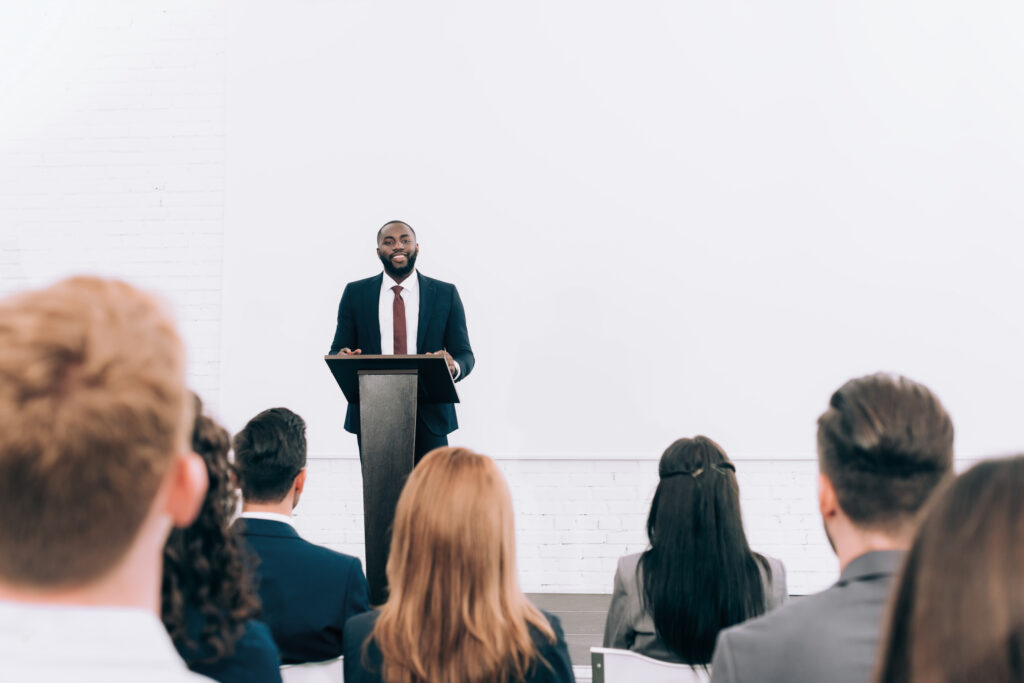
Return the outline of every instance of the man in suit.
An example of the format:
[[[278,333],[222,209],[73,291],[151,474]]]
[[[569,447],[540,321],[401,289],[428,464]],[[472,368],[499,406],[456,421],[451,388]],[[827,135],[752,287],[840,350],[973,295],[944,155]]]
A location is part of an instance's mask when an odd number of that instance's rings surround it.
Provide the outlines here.
[[[283,664],[331,659],[341,655],[344,623],[350,617],[369,610],[368,587],[359,559],[312,544],[302,539],[292,525],[292,510],[297,505],[307,479],[305,425],[301,417],[286,408],[273,408],[256,415],[234,439],[235,457],[243,495],[243,512],[237,524],[257,559],[256,578],[263,609],[262,617],[269,627],[280,652]]]
[[[718,638],[712,664],[713,683],[819,683],[863,683],[872,679],[880,626],[894,576],[913,537],[915,517],[938,484],[951,473],[953,461],[953,425],[941,402],[925,387],[906,378],[878,374],[849,381],[832,395],[829,407],[818,419],[819,507],[827,535],[838,557],[841,571],[838,582],[823,592],[794,600],[767,615],[723,631]]]
[[[463,304],[454,285],[423,276],[415,268],[419,248],[414,230],[403,221],[391,221],[380,228],[377,235],[377,253],[385,272],[373,277],[350,283],[345,288],[339,306],[336,332],[329,354],[410,354],[424,353],[444,356],[455,381],[460,381],[470,374],[475,362],[469,340]],[[427,452],[448,444],[447,435],[458,427],[454,406],[450,404],[423,404],[418,406],[415,440],[415,463]],[[344,429],[355,434],[360,435],[359,406],[349,404]]]

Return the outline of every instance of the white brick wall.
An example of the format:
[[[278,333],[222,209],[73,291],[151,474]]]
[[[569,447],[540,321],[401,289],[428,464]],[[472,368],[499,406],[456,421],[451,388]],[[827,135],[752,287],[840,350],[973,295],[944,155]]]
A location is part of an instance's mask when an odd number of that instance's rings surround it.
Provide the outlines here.
[[[11,55],[0,75],[0,185],[0,294],[82,272],[118,275],[160,292],[174,304],[190,351],[190,382],[213,405],[219,393],[222,248],[223,244],[225,84],[223,3],[177,0],[172,3],[89,3],[49,2],[5,5],[0,14]]]
[[[618,556],[641,551],[646,547],[645,521],[657,482],[657,460],[583,460],[497,459],[508,480],[515,504],[520,576],[526,592],[610,593]],[[836,580],[839,566],[824,534],[817,510],[817,465],[815,460],[735,459],[747,536],[754,550],[781,559],[787,568],[789,593],[799,595],[820,591]],[[296,511],[296,524],[308,539],[363,558],[362,498],[358,459],[311,458],[306,493]],[[959,461],[958,470],[971,466],[972,461]]]
[[[617,557],[646,548],[645,523],[657,479],[656,460],[499,460],[513,493],[516,510],[520,573],[524,588],[531,592],[610,592]],[[790,592],[798,595],[822,589],[837,578],[837,564],[822,531],[816,508],[816,462],[803,460],[737,460],[737,466],[748,537],[755,550],[782,559],[788,568]],[[336,549],[363,557],[363,527],[361,483],[357,459],[310,459],[307,491],[297,510],[297,525],[308,538]]]

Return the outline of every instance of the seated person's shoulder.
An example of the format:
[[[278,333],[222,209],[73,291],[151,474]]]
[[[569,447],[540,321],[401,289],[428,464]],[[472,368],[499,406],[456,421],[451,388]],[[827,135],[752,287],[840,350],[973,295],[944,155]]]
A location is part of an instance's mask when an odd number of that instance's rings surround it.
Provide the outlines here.
[[[238,643],[238,649],[239,655],[244,655],[248,659],[254,659],[264,663],[273,663],[276,667],[280,662],[280,656],[271,632],[268,626],[261,621],[251,619],[246,622],[243,636]]]
[[[822,629],[830,630],[829,621],[836,618],[837,610],[833,608],[831,597],[828,591],[816,594],[792,599],[784,604],[759,616],[724,630],[719,637],[720,642],[728,642],[729,647],[734,650],[758,649],[769,646],[777,652],[791,646],[800,647],[807,643],[807,636],[816,639],[822,635]]]
[[[631,575],[636,572],[636,570],[639,565],[642,553],[635,553],[628,555],[622,556],[618,559],[617,570],[622,574],[627,574]]]
[[[362,642],[372,631],[380,613],[379,610],[371,610],[351,617],[347,619],[344,625],[344,637],[347,642],[350,638],[354,641]]]
[[[304,539],[301,539],[303,551],[309,559],[331,566],[344,568],[350,570],[357,568],[361,568],[361,562],[359,558],[336,551],[326,547],[309,542]]]
[[[547,620],[549,624],[554,631],[556,636],[560,637],[563,635],[563,631],[560,619],[558,616],[545,610],[540,610],[542,614]],[[532,626],[530,630],[533,630]]]
[[[559,683],[573,680],[573,672],[563,629],[559,618],[555,615],[542,610],[542,614],[547,620],[555,636],[554,642],[533,625],[530,626],[530,635],[537,649],[537,653],[541,661],[535,663],[528,678],[532,683]]]

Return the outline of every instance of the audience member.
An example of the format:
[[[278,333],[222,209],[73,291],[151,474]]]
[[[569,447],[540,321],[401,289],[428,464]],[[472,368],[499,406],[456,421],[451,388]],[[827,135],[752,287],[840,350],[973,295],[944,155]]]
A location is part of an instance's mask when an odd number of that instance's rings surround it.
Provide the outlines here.
[[[849,381],[831,396],[829,409],[818,419],[819,507],[828,537],[838,557],[841,571],[839,581],[824,592],[795,600],[762,617],[721,632],[713,658],[712,679],[716,683],[737,681],[861,683],[871,679],[882,617],[894,575],[912,539],[916,515],[939,483],[951,472],[953,457],[953,425],[941,402],[925,387],[905,378],[878,374]]]
[[[880,683],[1014,683],[1024,680],[1024,498],[1024,456],[980,463],[962,475],[929,504],[926,515],[896,585],[890,607],[887,635],[883,640],[876,681]]]
[[[224,683],[272,683],[281,681],[279,655],[268,627],[255,619],[259,612],[259,597],[243,562],[242,539],[230,528],[238,500],[229,460],[230,436],[226,430],[204,414],[201,400],[193,394],[195,418],[192,435],[192,449],[204,459],[209,479],[208,491],[197,521],[187,528],[172,531],[164,550],[162,619],[179,652],[192,670]]]
[[[351,619],[345,627],[345,683],[388,682],[468,683],[506,681],[551,682],[574,681],[573,672],[559,620],[531,606],[519,588],[515,556],[515,534],[511,495],[502,475],[492,460],[469,450],[445,447],[429,452],[412,473],[400,497],[395,514],[394,530],[387,568],[390,597],[381,609]]]
[[[659,464],[659,480],[646,525],[651,547],[643,553],[620,557],[614,581],[614,590],[605,628],[604,646],[632,650],[650,657],[693,665],[707,665],[711,660],[716,637],[722,629],[742,622],[782,603],[787,598],[785,572],[781,562],[751,552],[744,532],[734,466],[719,445],[702,435],[691,439],[676,440],[664,453]]]
[[[332,659],[341,655],[344,623],[350,617],[368,610],[368,586],[359,559],[304,541],[292,525],[291,512],[298,503],[307,479],[305,424],[301,417],[286,408],[271,408],[252,418],[234,440],[235,457],[243,495],[243,514],[237,523],[247,542],[258,557],[257,580],[264,620],[270,628],[284,664]]]
[[[191,405],[185,386],[185,361],[182,343],[169,316],[155,299],[122,282],[90,277],[79,277],[0,301],[0,645],[5,681],[49,681],[158,682],[208,680],[189,672],[159,619],[161,552],[172,526],[187,526],[195,517],[205,493],[206,475],[202,460],[190,451]]]

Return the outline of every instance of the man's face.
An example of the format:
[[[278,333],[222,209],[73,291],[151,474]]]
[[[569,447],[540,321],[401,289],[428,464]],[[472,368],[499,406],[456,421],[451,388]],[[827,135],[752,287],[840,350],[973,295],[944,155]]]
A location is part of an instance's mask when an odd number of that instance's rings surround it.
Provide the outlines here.
[[[409,274],[414,267],[418,252],[418,247],[414,233],[408,226],[401,223],[393,223],[384,228],[378,241],[377,253],[383,265],[385,271],[393,278],[403,277]]]

